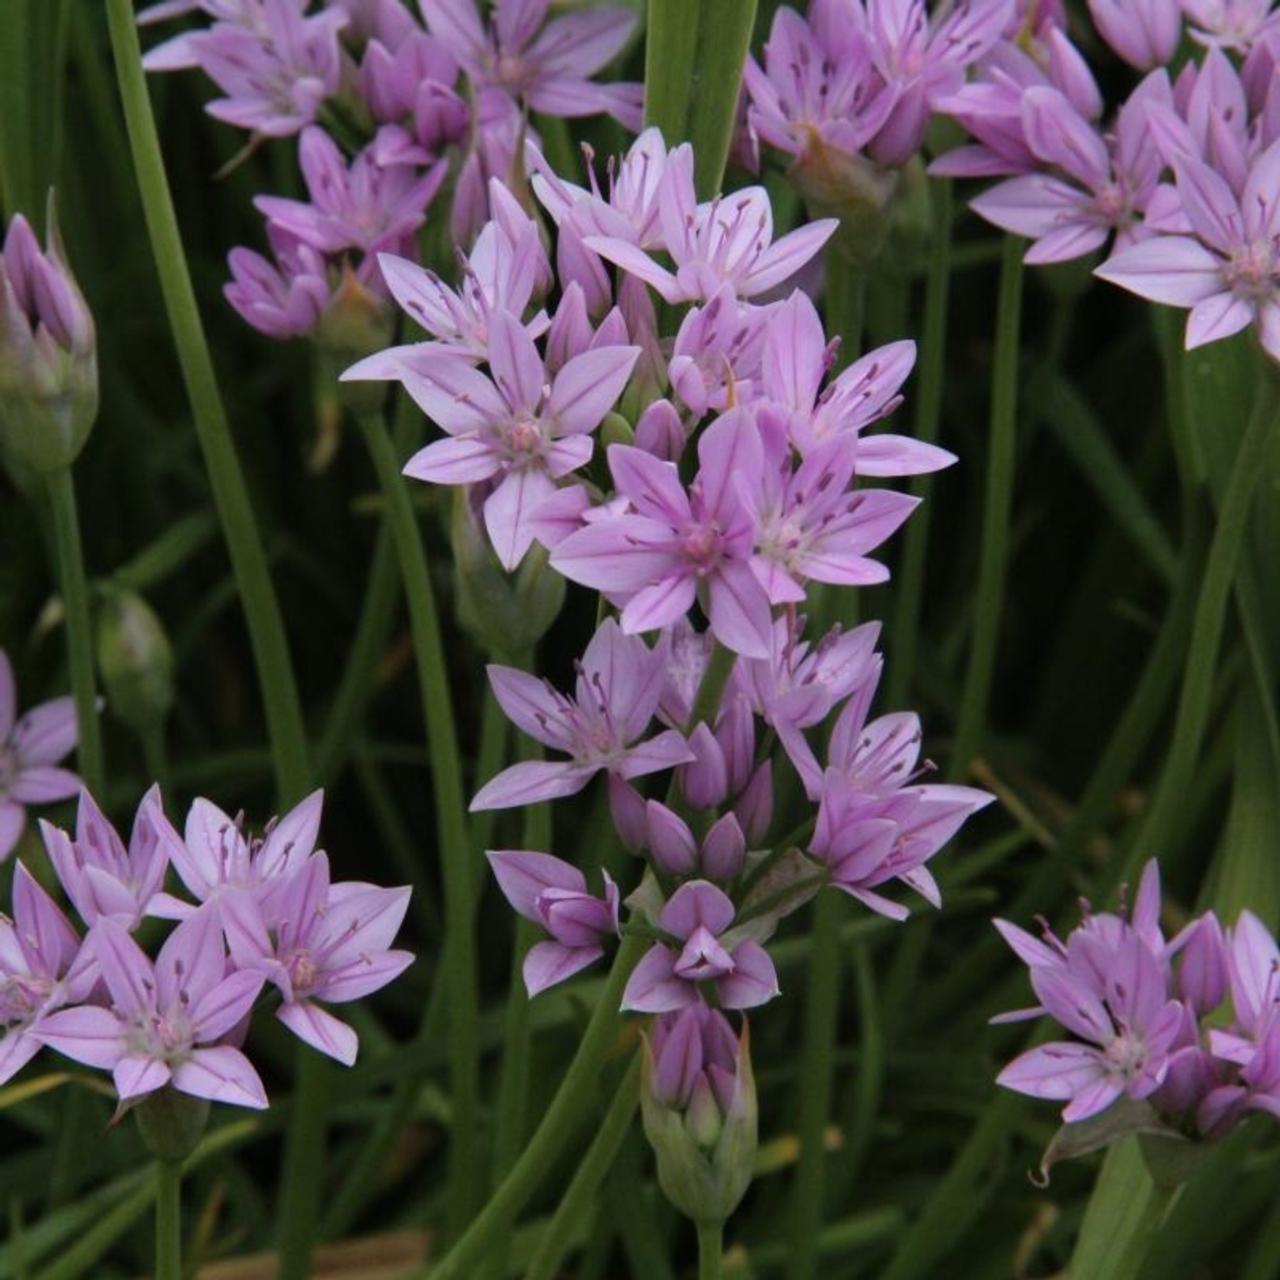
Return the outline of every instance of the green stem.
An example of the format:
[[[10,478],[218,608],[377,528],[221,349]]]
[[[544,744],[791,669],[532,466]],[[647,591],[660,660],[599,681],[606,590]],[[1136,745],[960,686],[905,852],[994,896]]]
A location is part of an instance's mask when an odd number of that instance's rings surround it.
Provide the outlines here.
[[[332,1071],[329,1062],[309,1046],[299,1043],[295,1060],[295,1086],[281,1178],[279,1208],[280,1280],[305,1280],[310,1274],[310,1260],[318,1225],[327,1133],[327,1119]]]
[[[523,980],[523,960],[540,933],[534,923],[517,917],[503,1029],[502,1052],[495,1125],[492,1186],[496,1188],[514,1165],[526,1130],[531,1034],[530,1003]],[[527,806],[524,811],[521,849],[548,852],[552,843],[551,805],[544,803]],[[488,1261],[487,1275],[493,1280],[500,1280],[506,1275],[510,1240],[505,1232],[497,1241]],[[531,744],[526,759],[540,759],[543,753],[537,744]]]
[[[525,1276],[525,1280],[555,1280],[573,1237],[574,1229],[588,1215],[599,1185],[613,1164],[626,1137],[639,1104],[641,1054],[635,1053],[624,1078],[618,1087],[609,1108],[542,1237]]]
[[[860,354],[864,334],[867,292],[871,261],[864,253],[852,251],[841,228],[833,237],[826,252],[825,298],[824,306],[829,336],[841,338],[836,360],[836,369],[843,369]]]
[[[400,573],[388,521],[384,514],[379,526],[362,609],[349,649],[341,682],[332,702],[317,752],[319,780],[326,786],[333,780],[349,750],[374,685],[379,659],[386,646],[392,626],[400,590]],[[406,393],[397,398],[393,441],[399,454],[411,450],[419,435],[416,408]]]
[[[834,1053],[839,1007],[841,942],[840,931],[841,898],[837,892],[820,893],[814,908],[804,1046],[800,1072],[799,1156],[792,1195],[790,1280],[812,1280],[817,1273],[817,1241],[825,1216],[826,1159],[824,1133],[829,1114]]]
[[[156,1246],[155,1280],[182,1280],[181,1243],[181,1195],[182,1165],[180,1161],[158,1160],[157,1168],[155,1222]]]
[[[1146,857],[1162,850],[1173,832],[1193,780],[1211,710],[1215,676],[1227,604],[1247,534],[1253,499],[1265,468],[1280,406],[1280,379],[1268,368],[1265,372],[1223,496],[1193,618],[1189,648],[1168,757],[1151,806],[1126,860],[1125,872],[1132,874]]]
[[[722,1273],[723,1235],[723,1223],[703,1223],[697,1225],[699,1265],[698,1270],[698,1280],[720,1280]]]
[[[453,1119],[448,1194],[448,1220],[451,1237],[456,1237],[474,1213],[480,1186],[481,1165],[475,1135],[478,1129],[478,1029],[470,851],[450,682],[439,621],[420,532],[393,443],[380,414],[360,414],[359,423],[382,489],[403,578],[427,734],[445,898],[445,938],[442,964],[449,1008],[450,1074]]]
[[[200,443],[243,606],[258,675],[282,807],[298,801],[311,783],[304,722],[283,624],[262,543],[218,386],[184,253],[144,76],[133,7],[131,0],[107,0],[107,14],[120,95],[152,249]]]
[[[326,786],[333,782],[347,755],[375,679],[379,657],[385,647],[391,628],[400,591],[400,573],[389,529],[383,524],[377,535],[361,614],[347,652],[346,663],[340,683],[331,704],[317,751],[317,774]]]
[[[92,626],[73,478],[70,468],[62,468],[49,475],[49,486],[61,593],[65,610],[69,667],[78,727],[77,761],[82,781],[92,794],[103,799],[104,765],[94,675]]]
[[[607,980],[576,1053],[542,1119],[510,1173],[440,1263],[415,1273],[416,1277],[433,1280],[470,1280],[481,1260],[489,1254],[498,1235],[508,1231],[522,1208],[541,1186],[554,1163],[578,1133],[589,1113],[583,1102],[594,1094],[604,1062],[614,1045],[621,1020],[620,1001],[628,977],[648,944],[643,940],[629,936],[622,941]]]
[[[482,712],[480,740],[475,763],[474,785],[477,789],[499,772],[505,762],[509,733],[509,721],[490,688],[486,687]],[[484,810],[470,815],[473,853],[478,860],[491,847],[498,810]],[[541,849],[544,845],[525,845],[526,848]],[[535,806],[540,810],[549,810],[547,805]]]
[[[930,444],[938,439],[945,369],[951,257],[951,183],[946,178],[931,182],[932,214],[932,235],[928,274],[925,287],[924,314],[913,436]],[[907,526],[895,600],[889,665],[887,706],[893,708],[905,705],[916,662],[924,587],[926,553],[932,509],[928,499],[934,485],[930,477],[921,477],[911,485],[911,493],[922,502]]]
[[[1005,596],[1015,464],[1018,366],[1024,242],[1011,234],[1005,238],[997,310],[987,471],[973,633],[949,773],[953,780],[966,777],[973,758],[982,745]]]
[[[703,674],[685,732],[690,734],[701,722],[713,726],[726,687],[733,671],[737,655],[717,641]]]

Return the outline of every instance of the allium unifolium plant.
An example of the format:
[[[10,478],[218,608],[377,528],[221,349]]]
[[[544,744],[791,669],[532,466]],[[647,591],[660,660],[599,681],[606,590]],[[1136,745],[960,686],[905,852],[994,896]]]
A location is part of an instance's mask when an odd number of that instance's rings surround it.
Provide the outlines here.
[[[369,1225],[430,1222],[430,1251],[405,1265],[440,1280],[685,1266],[647,1180],[696,1231],[699,1280],[718,1280],[727,1223],[746,1198],[743,1268],[790,1278],[1010,1274],[1052,1257],[1058,1271],[1130,1280],[1227,1212],[1195,1210],[1244,1163],[1272,1168],[1254,1115],[1280,1116],[1279,890],[1255,850],[1275,847],[1275,527],[1266,505],[1280,400],[1280,25],[1266,0],[106,0],[115,84],[190,417],[166,407],[163,434],[120,434],[119,418],[146,415],[153,373],[100,270],[73,276],[50,196],[41,247],[29,205],[37,170],[63,177],[59,111],[44,111],[66,76],[93,88],[94,33],[12,18],[0,152],[0,458],[49,538],[56,581],[39,581],[40,623],[0,652],[0,856],[11,910],[0,919],[0,1114],[42,1094],[45,1052],[110,1076],[116,1118],[136,1116],[156,1207],[155,1275],[183,1275],[182,1178],[228,1169],[237,1205],[261,1176],[216,1162],[269,1134],[213,1103],[264,1112],[281,1076],[280,1040],[299,1040],[271,1243],[284,1280],[304,1280],[319,1241]],[[978,1096],[939,1056],[981,1043],[982,1021],[1005,994],[999,947],[950,913],[936,931],[909,921],[923,907],[978,905],[1026,968],[1036,1003],[990,1019],[1036,1025],[994,1084],[1063,1108],[1039,1169],[1108,1149],[1084,1214],[998,1194],[1004,1148],[1032,1149],[993,1087],[983,1048]],[[144,73],[202,72],[208,129],[241,145],[200,199],[258,231],[238,247],[219,217],[188,218],[192,176],[210,159],[182,78],[157,135]],[[1151,654],[1103,744],[1089,704],[1117,702],[1102,611],[1139,619]],[[11,656],[64,639],[69,693],[19,714]],[[1152,321],[1162,352],[1161,419],[1139,449],[1106,428],[1151,399],[1134,314]],[[76,1115],[51,1156],[50,1217],[24,1242],[15,1200],[14,1266],[69,1212]],[[1046,423],[1102,506],[1042,503]],[[192,496],[197,445],[212,491],[140,550],[133,508]],[[240,417],[310,411],[318,436],[307,469],[287,433],[253,441]],[[102,376],[112,483],[80,486]],[[1116,528],[1141,555],[1136,569],[1101,541],[1091,560],[1067,542],[1085,521]],[[1005,829],[966,855],[934,861],[999,796]],[[51,1273],[96,1275],[109,1231],[89,1232]],[[1220,819],[1221,767],[1233,751],[1230,806],[1212,866],[1190,850]],[[183,239],[215,235],[223,314]],[[1272,1231],[1230,1253],[1233,1274],[1270,1274]],[[1094,278],[1189,315],[1179,340],[1161,311],[1124,309]],[[1013,924],[1087,887],[1073,927]],[[999,256],[994,338],[969,274]],[[244,787],[260,829],[202,797]],[[233,571],[197,596],[219,530]],[[367,572],[344,520],[378,530]],[[1035,587],[1090,608],[1019,608]],[[512,988],[488,1008],[513,926]],[[211,1254],[222,1181],[194,1239]],[[319,846],[322,807],[341,828],[332,855]],[[230,600],[245,627],[228,640],[219,617]],[[1080,686],[1057,710],[1038,686]],[[1152,583],[1169,592],[1154,642]],[[789,1197],[751,1188],[786,1171]],[[1060,735],[1098,759],[1060,760]],[[189,161],[165,168],[171,127]],[[226,323],[254,355],[243,375]],[[176,827],[163,795],[182,797],[186,824]]]

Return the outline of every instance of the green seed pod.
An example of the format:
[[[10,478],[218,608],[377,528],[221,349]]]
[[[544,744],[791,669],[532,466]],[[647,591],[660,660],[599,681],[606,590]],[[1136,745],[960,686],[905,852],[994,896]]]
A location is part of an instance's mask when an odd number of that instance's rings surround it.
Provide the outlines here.
[[[178,1091],[171,1086],[166,1086],[145,1096],[133,1109],[146,1147],[155,1158],[169,1162],[177,1162],[186,1159],[196,1147],[206,1128],[210,1111],[210,1102]]]
[[[127,589],[113,589],[100,610],[96,631],[98,663],[108,704],[113,713],[143,737],[161,725],[171,709],[174,700],[172,647],[160,619],[141,596]]]

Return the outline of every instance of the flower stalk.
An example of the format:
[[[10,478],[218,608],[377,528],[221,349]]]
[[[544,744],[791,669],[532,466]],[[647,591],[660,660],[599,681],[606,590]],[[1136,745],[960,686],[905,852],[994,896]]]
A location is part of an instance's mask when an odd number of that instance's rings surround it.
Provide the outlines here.
[[[968,662],[949,771],[951,780],[965,777],[984,737],[1005,596],[1016,451],[1017,401],[1024,245],[1018,236],[1005,237],[1000,276],[991,390],[991,417],[975,611]]]
[[[119,90],[152,249],[199,440],[239,590],[257,670],[281,803],[299,800],[308,786],[310,771],[304,721],[278,602],[268,571],[264,550],[221,396],[188,269],[143,72],[134,12],[129,0],[108,0],[107,15]]]
[[[104,781],[104,760],[98,712],[93,659],[93,640],[88,589],[73,478],[70,466],[50,472],[48,483],[58,565],[58,573],[66,619],[68,657],[78,730],[77,757],[81,778],[90,791],[100,794]]]
[[[582,1100],[597,1084],[603,1064],[614,1046],[621,1021],[620,1003],[627,980],[648,944],[641,938],[623,938],[603,990],[575,1054],[550,1105],[511,1171],[446,1255],[437,1263],[414,1274],[420,1280],[456,1280],[473,1275],[476,1267],[490,1251],[498,1234],[508,1231],[519,1212],[541,1186],[554,1163],[578,1133],[584,1118]]]
[[[476,1131],[478,1108],[478,1037],[472,889],[468,864],[470,845],[465,814],[455,720],[438,614],[418,526],[391,437],[380,413],[359,414],[359,424],[385,498],[407,600],[427,737],[436,809],[440,856],[444,868],[446,924],[443,965],[449,994],[452,1098],[454,1133],[449,1184],[449,1219],[453,1234],[459,1234],[475,1210],[481,1170],[476,1145],[469,1137]]]
[[[182,1280],[181,1239],[181,1195],[182,1165],[180,1161],[160,1159],[156,1163],[156,1205],[155,1209],[156,1253],[155,1280]]]

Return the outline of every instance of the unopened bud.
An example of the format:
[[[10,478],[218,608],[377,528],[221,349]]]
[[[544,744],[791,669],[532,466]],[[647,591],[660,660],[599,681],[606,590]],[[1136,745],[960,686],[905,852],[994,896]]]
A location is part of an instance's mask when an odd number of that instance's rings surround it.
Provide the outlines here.
[[[83,447],[98,411],[98,387],[95,332],[91,314],[69,270],[57,226],[52,192],[49,198],[47,247],[43,254],[28,222],[19,214],[11,220],[0,256],[0,445],[18,467],[45,474],[71,465]]]
[[[601,445],[606,448],[612,444],[632,445],[636,442],[633,430],[627,419],[617,412],[610,412],[605,417],[600,429]]]
[[[172,647],[160,619],[141,596],[130,590],[114,590],[100,611],[97,629],[97,657],[108,705],[114,714],[142,736],[152,731],[163,722],[172,707],[174,696]]]
[[[735,803],[733,809],[748,843],[754,847],[764,841],[772,824],[774,802],[772,772],[772,760],[766,759],[753,773],[746,787]]]
[[[747,1190],[753,1174],[757,1144],[757,1101],[746,1025],[737,1037],[723,1014],[700,1004],[663,1016],[655,1024],[651,1040],[646,1038],[641,1097],[644,1130],[656,1156],[659,1183],[665,1195],[679,1210],[697,1222],[721,1223],[733,1212]]]

